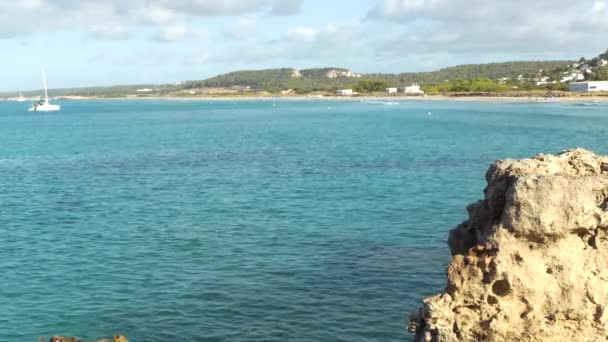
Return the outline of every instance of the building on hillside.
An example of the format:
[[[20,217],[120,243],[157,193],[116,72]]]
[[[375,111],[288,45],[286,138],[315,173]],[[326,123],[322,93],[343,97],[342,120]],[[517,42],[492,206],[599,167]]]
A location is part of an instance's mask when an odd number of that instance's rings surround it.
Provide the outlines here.
[[[566,73],[566,76],[562,77],[562,78],[560,81],[560,83],[566,83],[573,82],[584,81],[585,80],[585,76],[581,72],[577,71],[578,72],[570,73],[571,74]]]
[[[398,88],[386,88],[386,93],[390,94],[394,94],[398,92]]]
[[[574,81],[574,76],[570,75],[566,76],[565,76],[561,78],[560,83],[568,83]]]
[[[548,85],[557,83],[556,81],[552,81],[550,77],[546,76],[544,77],[543,77],[535,79],[536,84],[537,86]]]
[[[576,82],[570,84],[570,91],[575,92],[608,92],[608,81],[591,81],[589,82]]]
[[[137,89],[136,92],[151,92],[155,90],[148,88],[144,88],[142,89]]]
[[[351,89],[341,89],[337,91],[337,94],[342,96],[346,96],[353,95],[353,90]]]
[[[412,86],[406,87],[405,86],[404,93],[409,94],[424,94],[424,90],[423,92],[418,84],[413,84]]]

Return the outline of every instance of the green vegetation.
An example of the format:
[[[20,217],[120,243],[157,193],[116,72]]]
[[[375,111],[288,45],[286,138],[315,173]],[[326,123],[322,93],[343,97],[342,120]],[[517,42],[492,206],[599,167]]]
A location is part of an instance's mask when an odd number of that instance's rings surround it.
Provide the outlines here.
[[[306,92],[318,90],[329,90],[352,85],[354,79],[344,76],[333,78],[328,78],[327,75],[331,70],[342,71],[349,71],[345,69],[337,68],[309,69],[298,71],[294,69],[284,68],[282,69],[250,70],[233,72],[208,79],[200,81],[191,81],[186,83],[185,88],[190,89],[210,87],[213,88],[224,88],[249,87],[255,90],[295,89]]]
[[[500,84],[492,80],[484,78],[477,78],[479,79],[467,80],[462,80],[454,82],[446,82],[438,85],[428,86],[424,86],[422,89],[429,93],[465,92],[505,92],[513,89],[512,87],[506,84]]]
[[[187,89],[208,87],[227,88],[248,86],[256,90],[283,89],[296,89],[300,92],[321,91],[329,91],[339,88],[349,87],[354,89],[358,87],[364,92],[371,92],[366,88],[371,84],[359,84],[361,79],[343,76],[332,78],[326,77],[331,70],[342,71],[348,71],[347,69],[337,68],[320,68],[296,71],[295,69],[272,69],[253,71],[249,70],[233,72],[201,81],[191,81],[186,84]],[[532,62],[513,62],[455,66],[431,72],[392,74],[366,74],[361,76],[367,81],[383,82],[387,85],[401,87],[417,83],[423,85],[432,85],[463,80],[511,78],[515,79],[520,75],[527,77],[533,77],[540,69],[547,70],[553,70],[571,63],[567,61],[534,61]],[[379,84],[375,91],[383,91],[386,87],[379,89]]]
[[[218,76],[202,81],[197,81],[187,82],[185,88],[188,89],[208,87],[219,88],[226,88],[238,86],[241,87],[248,87],[260,89],[283,89],[293,74],[293,69],[269,69],[267,70],[258,70],[254,71],[250,70],[233,72]]]
[[[408,85],[412,83],[417,83],[421,85],[426,85],[439,84],[447,81],[451,82],[463,80],[486,79],[490,79],[494,80],[504,78],[508,78],[515,79],[522,74],[525,77],[532,77],[541,69],[551,70],[566,65],[572,62],[564,61],[542,61],[534,62],[511,62],[499,63],[481,64],[463,65],[446,68],[431,72],[402,74],[396,76],[397,83],[401,85]]]
[[[422,87],[424,91],[431,94],[444,93],[502,93],[512,91],[530,91],[534,90],[555,91],[568,91],[569,87],[568,84],[557,83],[539,86],[532,82],[519,82],[509,81],[501,83],[487,78],[477,78],[479,79],[467,80],[462,80],[454,82],[445,82],[440,84],[427,86]]]
[[[595,71],[589,78],[594,81],[603,81],[608,80],[608,66],[604,66],[596,70]]]
[[[389,87],[388,83],[384,81],[370,80],[361,80],[363,81],[359,81],[355,86],[354,84],[353,90],[359,93],[364,93],[383,92]]]

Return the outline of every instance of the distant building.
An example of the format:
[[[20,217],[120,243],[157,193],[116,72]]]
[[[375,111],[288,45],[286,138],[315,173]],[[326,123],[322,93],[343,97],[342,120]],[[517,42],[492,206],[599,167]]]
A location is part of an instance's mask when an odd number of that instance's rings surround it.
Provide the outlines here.
[[[423,92],[418,84],[413,84],[412,86],[406,87],[405,86],[404,93],[409,94],[424,94],[424,90]]]
[[[137,89],[136,92],[151,92],[154,90],[149,88],[144,88],[142,89]]]
[[[574,80],[574,76],[570,76],[572,75],[568,76],[565,76],[561,78],[560,83],[565,83],[572,82]]]
[[[589,82],[576,82],[570,84],[570,91],[575,92],[608,92],[608,81],[591,81]]]
[[[344,96],[353,95],[353,90],[351,89],[341,89],[337,91],[337,94],[340,95]]]
[[[585,80],[585,76],[582,73],[576,72],[563,77],[560,81],[562,83],[574,82],[583,81]]]
[[[543,85],[547,85],[557,83],[552,81],[551,81],[550,77],[546,76],[542,77],[534,79],[536,85],[538,86]]]
[[[234,85],[236,86],[232,86],[230,89],[237,91],[246,91],[251,90],[251,87],[249,86]]]
[[[386,92],[389,94],[394,94],[398,92],[398,88],[386,88]]]

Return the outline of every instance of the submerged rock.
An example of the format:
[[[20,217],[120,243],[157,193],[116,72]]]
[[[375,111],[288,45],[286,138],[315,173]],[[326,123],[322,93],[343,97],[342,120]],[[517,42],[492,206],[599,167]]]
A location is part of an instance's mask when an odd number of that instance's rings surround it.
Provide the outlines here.
[[[75,337],[74,337],[53,336],[48,340],[44,339],[40,339],[39,342],[47,342],[45,341],[54,342],[83,342],[83,340]],[[105,339],[99,340],[96,342],[129,342],[129,341],[125,336],[121,335],[116,335],[109,339]]]
[[[81,342],[81,340],[76,338],[77,337],[68,337],[56,336],[52,336],[49,341],[52,342]],[[42,342],[41,340],[40,342]]]
[[[485,199],[467,207],[469,219],[450,232],[448,241],[453,257],[447,271],[447,285],[444,293],[425,299],[422,308],[411,315],[408,330],[416,336],[416,341],[596,341],[608,339],[608,182],[608,159],[581,149],[564,151],[557,155],[539,155],[530,159],[498,161],[491,166],[486,175]]]
[[[116,335],[111,339],[103,339],[96,342],[129,342],[129,340],[124,336],[120,335]]]

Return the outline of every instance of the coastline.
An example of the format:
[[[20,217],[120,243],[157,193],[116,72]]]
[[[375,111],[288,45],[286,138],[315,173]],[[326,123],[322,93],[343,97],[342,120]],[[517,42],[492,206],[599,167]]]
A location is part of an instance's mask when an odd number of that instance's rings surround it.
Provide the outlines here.
[[[272,96],[255,95],[247,96],[220,95],[216,96],[153,96],[131,97],[97,97],[75,96],[65,96],[57,98],[60,100],[72,101],[95,100],[155,100],[178,101],[384,101],[397,102],[420,101],[447,101],[470,102],[515,102],[538,103],[601,103],[608,102],[608,96],[599,96],[595,95],[550,97],[536,96],[495,96],[461,95],[457,96],[443,95],[413,96],[376,96],[372,95],[366,96],[329,96],[317,97],[286,95]]]

